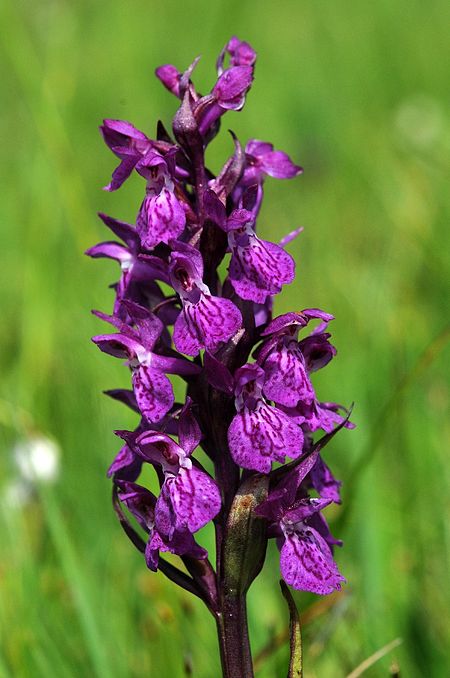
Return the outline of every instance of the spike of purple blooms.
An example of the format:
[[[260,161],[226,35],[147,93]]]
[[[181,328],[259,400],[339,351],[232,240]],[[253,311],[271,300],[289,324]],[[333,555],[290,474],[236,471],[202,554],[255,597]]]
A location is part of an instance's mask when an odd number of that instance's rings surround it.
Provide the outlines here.
[[[107,472],[115,486],[114,506],[125,532],[144,554],[148,569],[158,570],[201,598],[217,619],[227,678],[253,675],[246,626],[235,628],[242,619],[244,593],[262,566],[268,538],[276,538],[281,551],[280,566],[283,579],[295,588],[327,595],[344,581],[333,558],[333,547],[342,543],[332,536],[322,512],[331,502],[340,503],[340,486],[324,458],[322,448],[341,427],[352,428],[346,408],[317,398],[313,376],[337,355],[327,328],[333,316],[313,307],[271,318],[275,295],[294,280],[295,262],[284,248],[302,229],[298,228],[273,243],[258,237],[257,225],[266,177],[291,180],[303,169],[270,143],[251,138],[245,146],[231,133],[235,149],[216,176],[205,166],[205,150],[220,128],[221,117],[229,110],[241,111],[253,81],[256,54],[251,45],[233,35],[217,58],[217,76],[203,96],[196,88],[193,77],[198,57],[183,71],[167,63],[155,70],[160,81],[179,101],[170,132],[158,121],[155,140],[126,121],[106,119],[100,129],[106,144],[120,161],[106,190],[115,191],[134,174],[146,179],[135,225],[103,214],[98,215],[114,237],[87,250],[89,257],[114,259],[121,271],[112,287],[115,297],[111,314],[94,311],[96,316],[112,325],[115,330],[92,338],[103,352],[124,360],[131,372],[132,389],[113,389],[105,393],[128,406],[138,416],[134,431],[116,430],[122,444]],[[213,520],[216,531],[217,573],[193,535]],[[152,467],[160,489],[154,494],[142,484],[142,466]],[[177,403],[169,374],[177,375],[186,383],[186,397]],[[161,557],[165,552],[182,557],[185,572]],[[208,473],[199,462],[199,446],[208,459]],[[134,520],[147,535],[145,543],[131,525]],[[315,441],[319,428],[328,434]],[[222,281],[222,261],[229,274]]]

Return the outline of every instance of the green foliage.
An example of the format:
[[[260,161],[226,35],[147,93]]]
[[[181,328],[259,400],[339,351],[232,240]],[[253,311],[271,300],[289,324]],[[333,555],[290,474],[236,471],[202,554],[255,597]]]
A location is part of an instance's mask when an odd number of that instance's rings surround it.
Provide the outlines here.
[[[94,213],[99,210],[133,221],[143,186],[137,176],[113,196],[100,192],[115,164],[95,128],[103,117],[127,118],[150,134],[158,117],[169,123],[175,103],[151,74],[155,66],[170,61],[183,69],[197,53],[203,54],[197,77],[203,91],[213,82],[212,64],[219,49],[232,33],[253,43],[259,54],[255,83],[242,113],[229,115],[227,123],[243,141],[252,136],[272,141],[305,167],[305,175],[292,182],[267,182],[266,201],[260,222],[263,235],[276,239],[303,223],[306,231],[288,248],[298,262],[298,281],[285,291],[276,310],[319,306],[337,315],[332,333],[340,354],[315,380],[319,397],[355,404],[356,432],[342,431],[324,451],[344,483],[343,508],[328,515],[346,546],[336,557],[349,583],[325,612],[310,595],[294,594],[301,617],[312,619],[303,628],[305,676],[342,677],[397,636],[404,642],[365,673],[385,677],[394,658],[406,677],[437,677],[446,674],[445,649],[449,645],[445,585],[449,570],[444,501],[449,468],[443,440],[448,432],[444,300],[448,276],[448,193],[443,179],[450,145],[444,107],[446,80],[444,0],[283,2],[118,2],[3,0],[0,9],[3,108],[0,112],[3,163],[1,167],[2,288],[0,428],[1,454],[0,677],[89,676],[116,678],[189,675],[182,666],[191,664],[197,678],[219,675],[215,628],[202,604],[150,572],[121,532],[110,505],[110,484],[104,472],[119,446],[111,430],[134,425],[134,417],[119,404],[102,397],[101,390],[127,384],[127,372],[89,343],[101,327],[88,308],[111,309],[112,295],[106,286],[118,276],[112,262],[92,263],[81,252],[106,236]],[[37,430],[57,440],[62,450],[62,474],[55,485],[35,494],[23,508],[13,508],[4,497],[17,472],[12,457],[13,443]],[[265,570],[249,592],[249,611],[254,653],[289,625],[279,586],[278,556],[272,543]],[[259,670],[260,678],[287,675],[288,637]],[[225,133],[211,148],[209,163],[216,171],[232,149]]]

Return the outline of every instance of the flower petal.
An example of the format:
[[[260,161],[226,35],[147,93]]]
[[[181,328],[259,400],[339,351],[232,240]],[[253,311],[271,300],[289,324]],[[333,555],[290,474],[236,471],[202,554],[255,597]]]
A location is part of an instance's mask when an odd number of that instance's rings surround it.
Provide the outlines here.
[[[295,459],[302,453],[303,435],[301,430],[289,417],[279,410],[260,401],[255,411],[246,408],[235,416],[229,428],[228,435],[228,441],[231,455],[234,461],[241,467],[266,473],[270,473],[272,461],[285,462],[285,456]]]
[[[257,303],[265,303],[267,296],[279,293],[283,285],[293,281],[295,274],[295,263],[292,257],[278,245],[259,239],[254,235],[250,235],[246,244],[242,247],[237,239],[236,246],[231,245],[233,253],[229,269],[230,281],[235,291],[242,299],[251,300]]]
[[[205,473],[194,466],[190,469],[181,467],[177,475],[168,475],[162,487],[155,512],[157,530],[164,534],[173,534],[175,530],[187,529],[192,533],[200,529],[217,515],[221,506],[221,499],[219,490],[215,482]]]
[[[172,406],[174,402],[173,388],[170,381],[164,373],[141,364],[133,373],[133,387],[137,402],[142,415],[146,419],[150,422],[157,423],[165,416]]]
[[[288,407],[295,407],[299,400],[303,402],[310,403],[314,400],[315,396],[314,390],[308,376],[302,355],[296,342],[292,342],[287,346],[283,346],[278,349],[273,350],[265,361],[263,366],[266,377],[263,388],[264,395],[278,404]]]
[[[317,531],[305,525],[304,529],[297,529],[294,533],[287,535],[281,551],[280,562],[281,573],[285,582],[299,590],[309,591],[318,594],[325,595],[341,588],[341,582],[345,581],[334,562],[329,546]]]
[[[201,348],[205,348],[214,351],[220,342],[229,340],[242,325],[242,317],[240,311],[230,300],[202,293],[199,300],[196,304],[186,303],[175,324],[173,338],[177,350],[188,355],[196,356]]]
[[[143,247],[150,249],[162,242],[167,244],[171,239],[175,239],[183,232],[186,221],[186,216],[184,210],[172,191],[164,187],[157,196],[146,196],[141,206],[137,220],[137,230],[140,235]]]

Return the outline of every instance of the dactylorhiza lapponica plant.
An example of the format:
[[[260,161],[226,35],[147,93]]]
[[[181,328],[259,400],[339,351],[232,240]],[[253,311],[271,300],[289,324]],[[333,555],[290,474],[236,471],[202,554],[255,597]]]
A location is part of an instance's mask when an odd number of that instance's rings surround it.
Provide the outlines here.
[[[100,217],[117,239],[100,243],[87,251],[87,255],[117,260],[121,268],[112,315],[93,312],[114,329],[92,339],[103,352],[124,360],[131,373],[132,388],[106,392],[135,411],[140,421],[134,431],[115,431],[123,443],[107,474],[112,477],[114,507],[124,529],[153,572],[159,570],[177,584],[201,598],[216,619],[224,676],[252,676],[245,603],[246,591],[263,566],[268,538],[277,539],[282,579],[293,588],[328,595],[344,582],[333,556],[334,547],[341,544],[331,534],[322,512],[331,502],[340,502],[339,485],[319,452],[339,428],[351,426],[345,409],[334,403],[318,401],[312,382],[313,373],[328,364],[336,352],[327,329],[334,316],[315,307],[273,316],[273,297],[295,278],[295,263],[286,248],[299,232],[295,231],[273,243],[258,236],[257,224],[266,178],[292,179],[303,170],[268,142],[252,139],[243,146],[233,134],[234,151],[216,177],[205,165],[205,149],[219,131],[222,117],[228,110],[241,110],[253,80],[256,55],[251,46],[233,36],[217,58],[217,79],[210,93],[199,95],[191,78],[197,59],[183,74],[170,64],[156,69],[156,76],[180,102],[169,133],[160,121],[153,140],[128,122],[108,119],[100,127],[105,142],[120,161],[106,190],[115,191],[135,172],[143,179],[144,196],[133,225],[100,213]],[[216,566],[211,565],[207,552],[197,540],[196,533],[212,520],[216,536]],[[144,464],[153,468],[160,488],[158,497],[138,481]],[[168,374],[177,375],[186,383],[185,402],[176,402]],[[176,554],[185,566],[181,569],[167,560],[164,553]],[[199,450],[210,459],[209,473],[199,459]],[[224,259],[228,267],[224,281],[217,271]]]

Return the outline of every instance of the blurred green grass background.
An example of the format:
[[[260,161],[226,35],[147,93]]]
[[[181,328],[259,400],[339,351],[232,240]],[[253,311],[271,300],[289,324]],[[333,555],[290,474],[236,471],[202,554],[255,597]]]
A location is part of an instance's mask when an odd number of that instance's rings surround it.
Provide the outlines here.
[[[89,308],[111,309],[112,293],[106,286],[118,277],[115,265],[89,261],[81,252],[107,235],[94,215],[99,210],[133,221],[143,191],[137,176],[115,194],[102,193],[115,162],[96,129],[103,117],[127,119],[152,136],[158,117],[169,124],[176,103],[152,75],[156,66],[170,61],[182,69],[201,53],[195,81],[204,92],[213,84],[215,56],[232,33],[251,42],[259,53],[255,83],[242,113],[229,115],[209,153],[209,165],[216,171],[232,149],[226,130],[230,126],[244,143],[250,136],[271,141],[305,167],[305,175],[292,182],[268,181],[260,228],[265,237],[276,239],[301,224],[306,230],[290,248],[298,263],[298,279],[281,295],[276,311],[318,306],[336,315],[332,330],[339,356],[315,381],[320,399],[354,403],[355,432],[341,432],[326,451],[326,458],[344,483],[342,508],[329,515],[336,534],[346,542],[336,557],[348,581],[344,594],[304,628],[306,677],[341,678],[390,641],[401,637],[402,644],[364,673],[368,676],[388,676],[395,661],[407,677],[448,675],[448,496],[448,356],[445,306],[448,277],[448,189],[445,182],[450,140],[446,109],[448,51],[445,46],[447,3],[440,0],[317,1],[241,2],[48,1],[3,0],[0,6],[2,87],[0,118],[3,162],[1,166],[2,286],[0,435],[1,441],[0,677],[125,677],[189,675],[219,676],[214,624],[200,604],[150,572],[123,535],[110,507],[110,484],[104,472],[119,446],[111,430],[134,425],[134,416],[100,394],[102,390],[128,384],[126,369],[99,353],[88,339],[101,328]],[[18,480],[13,445],[39,432],[54,439],[61,448],[61,476],[54,486],[41,488],[24,504],[11,501],[10,485]],[[254,653],[288,625],[287,613],[278,588],[278,553],[271,547],[265,569],[250,593],[249,610]],[[285,675],[288,661],[286,643],[258,671],[260,678]],[[302,615],[316,600],[299,592],[294,595]]]

